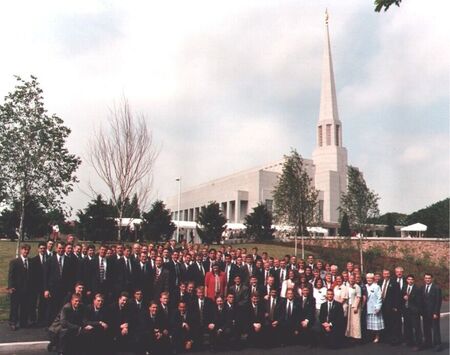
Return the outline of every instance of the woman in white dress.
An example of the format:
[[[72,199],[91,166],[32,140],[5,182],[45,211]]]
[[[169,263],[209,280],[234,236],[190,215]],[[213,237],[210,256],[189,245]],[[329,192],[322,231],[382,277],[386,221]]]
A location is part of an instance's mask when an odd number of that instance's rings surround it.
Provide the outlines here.
[[[349,297],[348,292],[348,288],[347,287],[343,285],[343,280],[342,276],[338,275],[337,277],[336,275],[336,285],[334,288],[334,300],[342,304],[344,313],[344,316],[347,317],[348,307],[348,299]]]
[[[367,295],[367,330],[374,332],[374,338],[373,342],[378,343],[380,339],[380,331],[384,329],[384,323],[381,311],[382,301],[381,289],[379,285],[374,282],[374,274],[369,272],[366,276],[367,285],[366,283]]]
[[[287,279],[283,281],[281,289],[280,296],[282,298],[286,298],[286,293],[288,289],[295,289],[296,284],[295,283],[295,271],[293,270],[289,270],[288,273],[288,277]]]
[[[362,292],[360,286],[356,283],[354,274],[349,274],[348,284],[348,305],[349,305],[347,321],[347,326],[345,336],[350,338],[357,339],[361,339],[361,309],[362,301],[361,303],[362,296]]]
[[[317,279],[314,285],[313,294],[314,300],[315,298],[316,312],[316,319],[318,319],[320,310],[322,303],[326,302],[326,297],[327,289],[324,285],[322,279]],[[317,322],[315,323],[319,323],[321,322]]]

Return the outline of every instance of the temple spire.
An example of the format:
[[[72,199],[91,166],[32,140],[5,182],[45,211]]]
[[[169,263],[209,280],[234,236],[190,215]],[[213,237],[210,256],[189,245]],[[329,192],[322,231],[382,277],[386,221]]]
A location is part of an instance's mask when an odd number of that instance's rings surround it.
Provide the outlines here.
[[[325,42],[322,69],[321,95],[320,104],[319,121],[330,121],[339,122],[339,118],[337,104],[335,84],[333,67],[330,44],[329,27],[328,29],[329,17],[327,9],[325,12],[325,25],[326,29],[325,34]]]

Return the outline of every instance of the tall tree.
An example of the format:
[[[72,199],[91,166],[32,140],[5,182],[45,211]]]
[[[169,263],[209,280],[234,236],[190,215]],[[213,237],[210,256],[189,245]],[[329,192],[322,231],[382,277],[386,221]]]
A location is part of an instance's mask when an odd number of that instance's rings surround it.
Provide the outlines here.
[[[375,0],[375,11],[380,13],[383,8],[386,12],[391,6],[395,4],[398,8],[399,7],[402,0]]]
[[[145,239],[158,241],[165,240],[163,241],[169,240],[172,236],[176,228],[175,224],[172,222],[170,210],[166,209],[165,205],[162,200],[157,200],[152,204],[151,209],[147,213],[143,213],[143,234]]]
[[[225,228],[226,219],[223,214],[217,202],[210,202],[199,214],[197,223],[200,225],[197,229],[198,234],[201,239],[203,243],[214,243],[212,242],[220,243],[222,234]]]
[[[63,199],[73,188],[73,184],[77,182],[75,173],[82,160],[70,153],[66,147],[66,141],[71,131],[63,124],[63,120],[56,115],[49,115],[44,106],[43,92],[39,85],[36,77],[32,76],[28,82],[16,76],[17,82],[15,89],[6,96],[3,103],[0,107],[0,162],[2,179],[0,186],[3,190],[3,197],[7,202],[20,201],[20,207],[19,242],[23,238],[26,204],[30,196],[45,207],[50,208],[55,208],[63,205]]]
[[[347,193],[343,194],[341,198],[341,205],[339,209],[341,213],[346,213],[349,219],[350,225],[355,227],[359,232],[363,232],[369,219],[377,217],[379,214],[378,203],[379,197],[375,192],[369,189],[361,172],[356,168],[352,166],[348,166],[348,184]]]
[[[306,235],[307,231],[306,229],[314,220],[316,211],[318,192],[312,185],[312,181],[304,167],[303,160],[296,150],[292,149],[290,155],[284,157],[285,159],[280,177],[274,191],[274,207],[275,217],[278,222],[288,224],[296,228],[299,235]]]
[[[254,207],[252,212],[245,217],[246,234],[251,237],[253,237],[257,241],[265,241],[273,239],[274,228],[273,230],[272,225],[273,220],[271,212],[267,208],[265,204],[260,203],[255,207]]]
[[[384,230],[383,236],[386,237],[394,237],[396,236],[394,216],[392,214],[388,214],[387,217],[387,224]]]
[[[107,129],[101,128],[91,141],[89,159],[90,163],[109,191],[110,197],[116,207],[119,220],[124,217],[125,204],[119,202],[130,198],[135,194],[141,204],[141,208],[145,205],[150,193],[154,163],[157,156],[151,132],[147,124],[145,116],[133,114],[128,102],[125,98],[119,106],[112,109],[108,120],[108,125]],[[121,239],[121,229],[118,227],[118,238]]]
[[[345,213],[344,212],[341,221],[341,225],[339,231],[340,236],[351,236],[351,231],[348,217],[349,216]]]

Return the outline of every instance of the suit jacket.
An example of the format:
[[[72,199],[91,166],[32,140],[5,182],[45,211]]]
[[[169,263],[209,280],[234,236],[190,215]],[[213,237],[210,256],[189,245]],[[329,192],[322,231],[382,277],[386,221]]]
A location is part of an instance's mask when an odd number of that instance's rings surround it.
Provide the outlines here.
[[[315,312],[316,308],[316,303],[315,298],[310,296],[306,298],[305,302],[303,302],[303,296],[301,296],[299,300],[299,302],[301,309],[300,321],[308,320],[308,327],[310,327],[314,325],[316,316]]]
[[[288,305],[288,299],[280,299],[283,301],[280,305],[279,320],[282,325],[291,329],[298,327],[300,319],[301,313],[301,307],[298,301],[295,297],[291,302],[292,308],[291,315],[288,314],[287,303]]]
[[[331,309],[328,313],[328,300],[321,305],[319,316],[319,320],[321,324],[325,322],[332,323],[332,332],[340,332],[343,330],[345,322],[344,314],[342,304],[333,300]]]
[[[284,271],[283,279],[281,279],[281,268],[280,268],[274,272],[276,286],[279,290],[281,288],[283,281],[287,279],[288,277],[288,271],[290,271],[286,268]]]
[[[171,291],[178,289],[180,284],[183,280],[184,278],[183,271],[181,265],[181,263],[177,262],[176,263],[172,260],[167,263],[164,264],[164,268],[166,268],[169,272],[169,287]]]
[[[121,324],[128,323],[129,325],[128,329],[130,334],[133,330],[133,326],[135,325],[133,312],[132,314],[130,307],[126,306],[120,309],[118,304],[116,302],[110,306],[108,310],[110,322],[109,324],[110,330],[114,336],[121,336],[121,330],[120,328]]]
[[[42,293],[44,290],[44,275],[46,266],[45,265],[46,262],[48,257],[46,253],[44,253],[43,261],[41,264],[41,259],[39,255],[37,255],[34,257],[30,259],[30,263],[34,264],[33,265],[31,271],[33,287],[34,291],[38,293]]]
[[[205,284],[204,283],[205,276],[197,264],[197,262],[194,262],[189,266],[188,271],[188,280],[194,282],[196,286],[200,286]],[[206,268],[202,269],[206,272]]]
[[[283,303],[282,299],[278,296],[275,301],[275,305],[273,305],[273,310],[271,310],[272,302],[273,301],[269,298],[268,300],[264,300],[264,304],[266,313],[265,315],[266,319],[266,323],[270,324],[274,321],[278,321],[280,319],[280,315],[281,307]]]
[[[157,329],[162,332],[164,330],[168,329],[168,323],[160,316],[162,315],[157,314],[153,317],[150,316],[149,312],[143,312],[139,314],[137,320],[136,318],[135,332],[138,339],[149,339],[147,338],[154,339],[155,330]]]
[[[225,307],[223,305],[221,310],[219,310],[217,305],[216,304],[213,308],[210,322],[214,324],[215,325],[215,329],[214,330],[216,331],[220,329],[224,330],[227,324],[227,311]]]
[[[216,289],[216,284],[215,275],[211,272],[207,272],[205,278],[206,293],[206,297],[207,297],[214,301],[216,296],[215,287]],[[224,297],[226,292],[226,277],[224,272],[219,271],[219,295],[223,297]]]
[[[442,296],[441,289],[435,284],[433,282],[428,293],[426,293],[426,285],[422,286],[421,291],[423,298],[423,315],[431,318],[433,314],[440,314],[440,312],[442,301]]]
[[[236,285],[234,285],[229,288],[229,292],[233,294],[235,297],[235,305],[236,303],[239,307],[243,307],[246,306],[249,302],[250,295],[249,290],[247,286],[241,284],[239,287],[239,291],[237,291]]]
[[[239,269],[235,264],[231,263],[228,266],[229,271],[227,272],[227,265],[224,265],[224,271],[228,287],[230,286],[234,283],[234,279],[235,277],[240,275],[240,273]]]
[[[98,254],[92,260],[86,261],[87,264],[86,269],[89,270],[87,278],[89,279],[88,286],[87,288],[94,294],[99,293],[108,293],[112,291],[113,283],[115,281],[114,276],[114,268],[112,259],[108,258],[104,258],[104,264],[106,265],[105,276],[105,281],[100,280],[100,262]]]
[[[71,304],[68,303],[63,306],[61,310],[57,315],[55,319],[48,329],[50,333],[58,334],[62,331],[72,330],[73,331],[78,331],[83,326],[83,322],[85,310],[81,304],[76,311],[73,309]]]
[[[246,305],[243,311],[244,321],[248,332],[249,331],[253,331],[253,323],[256,323],[265,324],[265,308],[263,304],[259,302],[256,308],[256,314],[252,303],[250,301],[250,303]]]
[[[151,267],[151,265],[148,261],[144,265],[144,269],[143,271],[140,262],[137,262],[136,264],[135,287],[142,290],[144,294],[144,296],[148,301],[152,294],[152,288],[154,280],[154,271]]]
[[[58,262],[57,255],[54,255],[47,260],[46,265],[46,270],[44,276],[44,286],[45,290],[49,290],[51,292],[67,293],[73,291],[73,288],[76,281],[76,261],[71,257],[64,256],[63,266],[62,270],[62,274],[60,274],[59,264]]]
[[[241,283],[247,285],[249,284],[250,277],[253,276],[256,270],[255,266],[253,263],[251,266],[251,271],[250,273],[249,266],[246,264],[242,266],[241,267],[240,269]]]
[[[102,329],[104,328],[100,325],[100,321],[108,324],[110,321],[108,310],[104,306],[98,310],[96,312],[93,305],[92,304],[85,308],[85,310],[83,320],[83,325],[90,325],[94,327],[95,328]]]
[[[192,312],[193,318],[193,323],[195,327],[200,328],[205,326],[211,322],[213,315],[214,307],[214,303],[209,298],[205,297],[204,298],[203,310],[200,310],[198,298],[196,297],[192,303],[191,302],[190,308]]]
[[[161,272],[158,278],[157,275],[157,270],[153,268],[153,298],[155,299],[159,299],[161,293],[164,292],[168,292],[169,290],[169,272],[167,269],[161,268]]]
[[[410,312],[414,314],[421,314],[423,307],[423,301],[424,296],[422,292],[421,293],[421,288],[416,285],[413,285],[407,301],[406,302],[403,298],[407,293],[407,285],[404,289],[402,295],[402,310]]]
[[[12,288],[16,289],[16,293],[25,293],[33,291],[33,283],[32,279],[33,273],[33,269],[34,265],[31,263],[30,259],[27,260],[28,264],[28,271],[25,267],[22,259],[19,255],[19,257],[15,259],[10,261],[9,267],[8,278],[8,288]]]
[[[187,323],[190,329],[193,325],[194,321],[194,318],[191,311],[187,309],[183,317],[180,312],[177,310],[172,313],[170,318],[169,327],[171,335],[173,335],[176,339],[176,337],[180,337],[184,330],[183,331],[182,325],[183,323]]]
[[[129,258],[127,260],[129,263],[129,269],[126,263],[125,258],[120,258],[122,259],[117,260],[116,264],[115,273],[116,280],[115,285],[117,293],[118,292],[132,290],[134,289],[136,283],[136,279],[138,275],[137,264]]]
[[[383,301],[382,307],[382,311],[389,311],[395,308],[396,309],[400,309],[400,290],[397,283],[395,279],[390,279],[389,285],[388,285],[385,293],[385,297]],[[382,290],[382,287],[384,280],[380,280],[378,284]]]

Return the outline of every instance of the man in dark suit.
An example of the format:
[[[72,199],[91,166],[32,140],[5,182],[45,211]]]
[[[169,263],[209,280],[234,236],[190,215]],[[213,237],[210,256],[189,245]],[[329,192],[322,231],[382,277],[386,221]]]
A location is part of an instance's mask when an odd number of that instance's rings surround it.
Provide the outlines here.
[[[282,285],[283,281],[287,279],[288,277],[288,271],[286,266],[286,262],[283,258],[281,261],[280,259],[280,268],[274,272],[275,278],[276,286],[278,290],[281,290]]]
[[[224,271],[228,289],[234,282],[234,277],[238,275],[239,273],[239,269],[233,262],[232,264],[232,259],[230,254],[226,254],[225,257]]]
[[[188,309],[186,304],[184,301],[180,301],[177,306],[177,310],[172,313],[170,320],[170,334],[172,337],[174,350],[177,352],[188,351],[192,348],[193,342],[193,335],[192,331],[194,319],[193,320],[192,312]]]
[[[267,299],[264,300],[265,312],[265,325],[267,332],[267,340],[266,344],[271,347],[275,346],[279,343],[280,339],[280,311],[283,304],[282,300],[279,298],[277,288],[272,288],[269,293]]]
[[[381,309],[383,317],[385,327],[382,333],[384,341],[393,344],[398,344],[400,335],[395,333],[396,327],[396,323],[400,310],[400,300],[401,300],[399,288],[395,280],[391,279],[390,270],[384,269],[382,274],[384,279],[379,281],[379,285],[381,289],[382,293],[382,300],[383,300]]]
[[[28,258],[30,247],[28,244],[22,244],[20,251],[20,257],[10,261],[8,276],[8,291],[10,295],[10,315],[9,322],[11,330],[16,330],[19,322],[20,327],[27,327],[30,318],[31,308],[33,304],[34,292],[33,282],[32,278],[33,274],[33,265]]]
[[[208,325],[208,329],[210,341],[210,348],[213,352],[220,348],[223,348],[226,343],[227,337],[225,332],[227,323],[227,317],[226,310],[224,306],[224,300],[222,296],[218,296],[215,301],[215,307],[214,307],[210,321]]]
[[[241,266],[240,271],[241,280],[242,284],[247,285],[249,284],[250,278],[250,277],[254,275],[255,267],[254,268],[254,263],[252,255],[246,255],[244,265]]]
[[[179,286],[185,276],[182,273],[181,263],[178,260],[179,254],[177,251],[173,251],[172,255],[171,256],[171,260],[163,265],[163,267],[169,271],[169,292],[171,293],[175,293],[179,288]]]
[[[280,312],[279,317],[281,342],[282,346],[294,344],[299,333],[300,313],[301,309],[297,299],[294,296],[294,290],[290,288],[286,292],[286,297],[283,302],[280,306]]]
[[[162,292],[169,292],[169,271],[163,267],[163,259],[158,256],[155,260],[155,266],[153,274],[153,286],[152,284],[153,291],[153,300],[159,299]]]
[[[48,300],[44,298],[44,282],[45,264],[48,258],[46,251],[46,242],[39,242],[38,247],[38,252],[36,256],[30,259],[30,263],[32,264],[32,268],[33,296],[33,301],[31,307],[30,320],[40,325],[45,325],[49,324],[48,315]],[[37,315],[35,314],[37,309]]]
[[[80,346],[81,344],[81,336],[83,328],[84,308],[81,304],[79,295],[74,294],[71,299],[70,303],[65,304],[55,318],[55,319],[48,329],[50,339],[50,343],[48,345],[48,350],[53,351],[55,350],[59,353],[63,354],[68,352],[75,353],[75,354],[81,352]]]
[[[441,290],[433,281],[433,276],[429,273],[425,273],[424,278],[424,284],[422,287],[421,292],[423,296],[423,328],[425,341],[424,342],[424,347],[429,348],[434,346],[437,350],[441,350],[442,346],[441,342],[440,325],[440,310],[442,302],[442,295]]]
[[[115,286],[116,295],[124,291],[132,294],[136,285],[136,279],[138,271],[136,263],[130,258],[131,253],[131,249],[128,245],[124,249],[124,253],[122,258],[118,259],[116,263],[115,274],[116,279]]]
[[[113,263],[111,259],[106,257],[107,249],[106,245],[101,245],[99,249],[98,255],[94,256],[88,263],[85,269],[89,270],[87,277],[89,281],[87,285],[88,294],[93,296],[98,293],[104,294],[106,303],[112,302],[112,291],[114,279],[114,270]]]
[[[141,289],[137,288],[134,292],[133,297],[129,302],[128,306],[133,315],[133,319],[137,319],[139,313],[146,312],[148,311],[148,303],[144,298],[143,293]]]
[[[265,343],[264,341],[265,331],[265,311],[264,306],[259,300],[259,295],[256,293],[251,295],[251,302],[245,307],[243,311],[245,322],[245,326],[244,331],[247,335],[247,340],[254,346],[259,347],[263,347]]]
[[[164,321],[164,320],[158,312],[158,304],[155,302],[151,302],[148,311],[141,313],[137,320],[135,338],[136,349],[137,353],[146,353],[165,354],[169,353],[169,324]]]
[[[305,286],[302,289],[302,295],[299,301],[301,309],[300,316],[300,339],[303,344],[308,344],[315,347],[316,343],[315,335],[312,329],[315,323],[315,319],[316,305],[315,299],[310,293],[309,287]]]
[[[319,321],[321,325],[323,340],[324,344],[331,348],[339,348],[342,344],[344,337],[344,326],[345,322],[343,309],[342,305],[338,302],[334,301],[334,292],[331,288],[327,292],[327,301],[322,304],[320,309],[319,316]]]
[[[252,275],[250,278],[249,282],[249,286],[248,286],[250,294],[254,293],[258,293],[259,296],[262,297],[264,293],[264,289],[259,283],[258,285],[258,280],[256,275]]]
[[[234,285],[230,287],[229,292],[233,294],[234,296],[234,302],[239,309],[244,309],[249,302],[250,295],[249,290],[247,286],[242,284],[241,282],[241,278],[238,274],[234,279]]]
[[[402,296],[404,295],[407,285],[407,281],[404,275],[404,268],[398,265],[395,269],[395,280],[399,291],[400,301],[400,309],[395,316],[394,333],[397,335],[399,342],[402,342],[404,334],[402,323],[402,316],[404,319],[404,313],[403,315],[404,307],[402,307],[404,301]]]
[[[404,316],[405,340],[408,346],[413,346],[412,351],[418,351],[422,343],[422,335],[420,317],[422,311],[423,301],[423,296],[419,287],[415,285],[415,277],[411,274],[407,276],[405,284],[405,289],[402,294],[402,312]]]
[[[49,299],[50,315],[49,319],[52,320],[62,307],[64,299],[73,289],[75,283],[76,271],[76,263],[74,259],[66,254],[65,253],[65,244],[62,242],[58,242],[56,248],[56,254],[48,259],[46,263],[46,268],[44,276],[44,298]]]
[[[240,321],[239,312],[235,304],[234,300],[234,296],[232,293],[228,293],[226,299],[224,306],[226,313],[226,322],[224,331],[227,344],[229,344],[230,349],[237,349],[240,344],[240,337],[241,325]]]
[[[86,308],[84,313],[82,334],[83,338],[83,346],[85,354],[107,354],[111,353],[109,334],[109,316],[104,304],[104,296],[100,294],[96,294],[93,298],[93,303]]]
[[[135,289],[140,289],[143,293],[143,297],[146,302],[149,302],[152,296],[152,287],[154,280],[153,281],[154,274],[154,270],[152,270],[151,265],[148,261],[147,253],[141,252],[138,258],[136,265],[137,264]]]
[[[132,343],[133,321],[133,315],[130,309],[127,304],[129,297],[128,293],[124,292],[119,295],[117,300],[110,306],[108,311],[110,315],[110,329],[111,335],[113,342],[112,346],[117,350],[122,351],[126,351],[130,348]]]
[[[197,253],[195,262],[194,262],[189,266],[188,271],[188,280],[191,281],[195,282],[196,287],[197,286],[203,286],[204,284],[205,276],[206,274],[205,269],[203,265],[202,259],[202,255]]]
[[[193,317],[193,332],[194,346],[197,348],[202,347],[203,343],[203,334],[207,331],[207,327],[211,320],[214,307],[214,303],[209,298],[205,297],[204,289],[203,285],[196,288],[196,297],[194,301],[190,306],[192,311]]]

